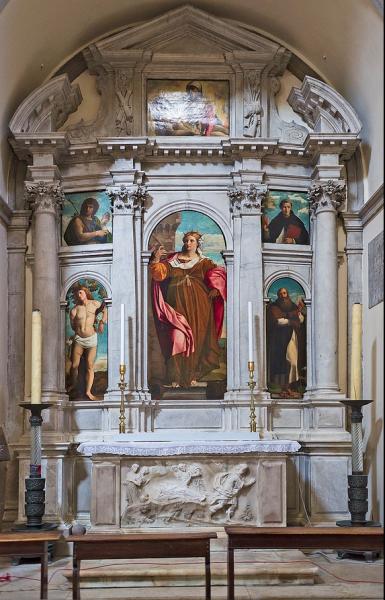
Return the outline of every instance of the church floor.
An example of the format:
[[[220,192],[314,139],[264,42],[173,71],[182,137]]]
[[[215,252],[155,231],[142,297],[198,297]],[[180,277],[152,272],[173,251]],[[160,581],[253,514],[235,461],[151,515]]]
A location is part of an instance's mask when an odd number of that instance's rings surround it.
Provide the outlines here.
[[[350,559],[338,560],[335,553],[306,553],[306,565],[308,570],[311,565],[316,573],[315,583],[298,585],[294,583],[287,585],[287,575],[280,573],[283,578],[280,585],[267,585],[263,575],[259,585],[246,576],[255,565],[254,559],[269,558],[269,564],[276,562],[277,554],[272,551],[259,556],[254,553],[240,553],[236,565],[241,585],[236,587],[236,600],[288,599],[297,600],[335,600],[339,599],[354,600],[384,599],[383,574],[383,560],[378,560],[374,563],[367,563],[359,559]],[[181,575],[177,578],[178,585],[169,586],[170,578],[154,577],[147,579],[147,585],[152,587],[143,587],[144,581],[138,581],[129,587],[124,587],[124,582],[119,580],[120,565],[105,565],[106,561],[83,562],[82,571],[81,600],[113,599],[127,600],[204,600],[204,589],[191,573],[201,565],[186,565],[187,578],[184,586]],[[39,564],[23,564],[13,567],[8,559],[0,559],[0,578],[7,574],[11,575],[11,581],[0,581],[0,600],[31,600],[39,598],[39,588],[40,568]],[[70,577],[71,562],[70,558],[62,558],[54,561],[49,567],[49,599],[54,600],[70,600],[72,596]],[[224,551],[214,551],[212,553],[212,567],[213,575],[212,600],[226,600],[225,574],[226,564]],[[174,561],[151,561],[153,569],[157,567],[167,571],[169,576],[176,565]],[[292,556],[286,555],[287,566],[290,570],[290,562],[298,577],[298,569],[304,561],[298,561],[298,551],[293,551]],[[110,588],[111,580],[106,574],[106,570],[112,574],[114,570],[117,577]],[[138,561],[136,566],[146,568],[145,561]]]

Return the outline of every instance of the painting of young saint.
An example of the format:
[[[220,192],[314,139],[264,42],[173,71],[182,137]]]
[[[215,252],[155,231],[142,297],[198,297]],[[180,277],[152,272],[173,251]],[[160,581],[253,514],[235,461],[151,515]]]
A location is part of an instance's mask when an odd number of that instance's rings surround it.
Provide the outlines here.
[[[107,310],[105,302],[106,290],[99,282],[94,279],[81,278],[69,288],[66,297],[67,302],[65,331],[66,355],[65,371],[66,375],[66,389],[71,400],[101,400],[107,389]]]
[[[62,213],[62,245],[67,246],[112,243],[112,217],[109,197],[103,192],[82,192],[80,193],[69,193],[65,195]]]
[[[147,80],[147,129],[148,135],[170,136],[229,136],[229,81],[191,80]]]
[[[266,197],[262,211],[262,241],[271,243],[307,245],[310,243],[309,232],[309,204],[305,192],[270,191]]]
[[[266,322],[267,326],[267,373],[268,389],[272,398],[298,398],[302,397],[306,388],[306,307],[304,302],[305,294],[303,288],[294,280],[286,277],[275,281],[270,287],[268,292],[269,302],[267,306]]]
[[[149,376],[151,393],[156,397],[163,397],[172,390],[175,396],[183,393],[183,398],[222,398],[226,388],[226,333],[225,326],[226,272],[221,252],[225,247],[224,237],[218,225],[210,218],[196,211],[182,211],[171,215],[159,223],[150,237],[151,256],[149,266],[151,285],[152,314],[150,318],[149,345]]]

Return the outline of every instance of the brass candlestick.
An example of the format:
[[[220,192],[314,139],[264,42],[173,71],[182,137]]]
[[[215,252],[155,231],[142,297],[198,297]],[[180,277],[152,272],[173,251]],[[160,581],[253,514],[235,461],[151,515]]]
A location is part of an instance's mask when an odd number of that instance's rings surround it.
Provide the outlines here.
[[[120,411],[119,422],[119,433],[126,433],[125,405],[125,390],[128,384],[125,382],[126,364],[120,364],[119,367],[120,380],[118,385],[121,393]]]
[[[250,432],[256,432],[256,415],[255,411],[254,390],[256,383],[254,380],[254,361],[248,361],[249,380],[248,385],[250,389]]]

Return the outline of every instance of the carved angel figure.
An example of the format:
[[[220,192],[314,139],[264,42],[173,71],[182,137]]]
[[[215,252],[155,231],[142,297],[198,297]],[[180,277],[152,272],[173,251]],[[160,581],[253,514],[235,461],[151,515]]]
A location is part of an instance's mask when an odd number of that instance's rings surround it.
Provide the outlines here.
[[[229,520],[233,516],[238,505],[238,497],[242,488],[252,486],[255,482],[255,478],[245,478],[249,469],[247,464],[242,463],[234,467],[231,471],[219,473],[214,477],[213,487],[213,491],[210,502],[209,508],[209,512],[213,515],[220,510],[227,506],[226,515]]]

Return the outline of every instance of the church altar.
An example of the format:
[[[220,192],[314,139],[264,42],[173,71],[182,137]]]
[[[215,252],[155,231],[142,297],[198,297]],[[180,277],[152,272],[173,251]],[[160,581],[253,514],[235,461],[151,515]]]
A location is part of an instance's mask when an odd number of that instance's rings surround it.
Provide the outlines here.
[[[222,526],[226,524],[247,524],[257,526],[286,526],[286,460],[288,454],[297,452],[300,448],[299,442],[287,440],[259,440],[255,434],[236,432],[221,435],[217,432],[200,439],[191,439],[187,436],[165,440],[165,435],[151,434],[124,435],[103,441],[82,442],[78,447],[77,453],[91,458],[92,465],[91,480],[91,525],[94,530],[146,527],[153,528],[165,527]]]

